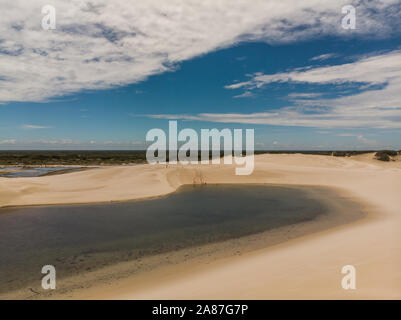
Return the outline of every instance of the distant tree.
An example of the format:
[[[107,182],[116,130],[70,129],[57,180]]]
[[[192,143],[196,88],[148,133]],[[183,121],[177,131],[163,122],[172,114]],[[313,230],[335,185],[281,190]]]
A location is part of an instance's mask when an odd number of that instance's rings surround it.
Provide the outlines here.
[[[377,160],[384,161],[390,161],[392,156],[396,156],[398,154],[397,151],[389,150],[384,150],[376,152],[375,157]]]

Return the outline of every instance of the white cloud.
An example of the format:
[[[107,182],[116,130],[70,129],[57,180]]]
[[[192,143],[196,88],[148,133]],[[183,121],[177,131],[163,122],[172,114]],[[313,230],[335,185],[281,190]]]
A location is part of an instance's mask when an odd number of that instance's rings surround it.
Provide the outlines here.
[[[356,127],[379,128],[401,128],[401,51],[397,50],[389,53],[363,58],[354,62],[345,64],[314,68],[308,67],[283,73],[269,74],[256,74],[248,81],[225,86],[229,89],[245,88],[246,93],[256,88],[261,88],[271,83],[286,82],[316,84],[330,84],[335,85],[349,83],[355,83],[364,84],[364,90],[340,98],[322,99],[307,93],[303,95],[299,93],[290,95],[290,98],[295,98],[296,105],[285,108],[264,113],[241,115],[216,115],[211,118],[226,122],[234,121],[248,123],[315,127]]]
[[[277,82],[292,82],[315,83],[336,83],[355,82],[375,84],[383,84],[392,81],[401,79],[401,51],[394,51],[389,53],[361,59],[355,62],[339,65],[315,68],[306,67],[306,68],[283,73],[269,74],[258,74],[249,81],[240,83],[237,83],[227,86],[228,89],[234,89],[242,87],[250,88],[261,87],[267,84]]]
[[[365,137],[362,135],[358,135],[357,137],[358,141],[364,144],[369,145],[378,145],[378,142],[375,140],[369,139]]]
[[[255,96],[254,95],[253,93],[249,91],[245,91],[245,92],[239,95],[233,96],[233,98],[243,98]]]
[[[357,29],[350,32],[341,28],[341,9],[349,0],[326,1],[318,0],[253,0],[250,4],[249,0],[163,0],[131,1],[121,0],[71,1],[53,0],[51,4],[56,8],[57,30],[42,30],[41,25],[43,0],[15,0],[11,2],[2,1],[0,5],[0,102],[21,101],[45,101],[51,98],[88,89],[103,89],[141,81],[150,75],[174,69],[177,63],[242,41],[259,40],[275,43],[306,39],[314,36],[335,35],[350,37],[360,34],[382,36],[399,31],[400,10],[398,0],[381,0],[355,3],[359,19]]]
[[[47,126],[35,125],[29,124],[25,124],[20,127],[23,129],[46,129],[51,128],[53,127]]]
[[[16,143],[16,139],[6,139],[4,140],[0,140],[0,144],[10,144],[12,145]]]
[[[336,136],[343,137],[357,137],[360,135],[349,133],[342,133],[340,134],[335,134]]]
[[[333,58],[337,56],[337,55],[333,53],[328,53],[330,54],[324,54],[310,58],[312,59],[309,60],[314,61],[321,61]]]
[[[379,143],[375,140],[369,139],[364,136],[365,135],[354,133],[333,133],[326,131],[318,131],[318,133],[324,134],[328,134],[339,137],[353,137],[357,139],[360,142],[367,145],[379,145]]]
[[[321,93],[292,93],[287,96],[292,99],[297,98],[295,99],[315,98],[322,95]]]

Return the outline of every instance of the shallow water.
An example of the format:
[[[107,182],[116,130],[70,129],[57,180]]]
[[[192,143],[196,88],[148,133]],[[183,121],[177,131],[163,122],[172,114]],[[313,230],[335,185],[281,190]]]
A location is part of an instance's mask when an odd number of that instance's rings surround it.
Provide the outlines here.
[[[317,188],[255,185],[207,185],[203,186],[183,186],[176,192],[165,197],[148,200],[103,204],[30,207],[7,209],[0,209],[0,293],[27,286],[31,283],[40,283],[42,266],[50,264],[55,266],[57,271],[57,279],[95,269],[121,261],[127,261],[174,250],[241,237],[301,222],[311,221],[331,210],[329,205],[310,191]]]
[[[82,170],[82,168],[70,167],[40,167],[26,168],[14,167],[11,167],[7,168],[0,168],[0,176],[3,177],[13,178],[24,177],[38,177],[46,175],[50,173],[56,173],[59,171],[73,172]],[[6,171],[11,171],[9,172],[4,172]]]

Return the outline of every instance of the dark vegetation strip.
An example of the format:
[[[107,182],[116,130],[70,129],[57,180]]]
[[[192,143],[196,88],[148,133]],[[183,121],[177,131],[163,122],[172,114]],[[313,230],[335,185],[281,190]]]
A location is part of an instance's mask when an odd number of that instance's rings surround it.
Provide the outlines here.
[[[55,165],[78,165],[82,166],[97,165],[120,165],[127,164],[146,163],[146,150],[118,151],[112,151],[108,150],[102,151],[24,151],[0,151],[0,166],[32,166]],[[319,155],[326,155],[343,157],[374,152],[373,150],[355,151],[284,151],[275,151],[268,150],[264,151],[255,151],[255,154],[263,154],[267,153],[274,154],[292,154],[297,153]],[[386,150],[376,151],[376,159],[384,161],[390,161],[395,156],[401,154],[401,151]],[[223,156],[223,152],[221,152],[220,156]],[[208,155],[211,159],[212,154]],[[200,151],[199,158],[200,160]]]

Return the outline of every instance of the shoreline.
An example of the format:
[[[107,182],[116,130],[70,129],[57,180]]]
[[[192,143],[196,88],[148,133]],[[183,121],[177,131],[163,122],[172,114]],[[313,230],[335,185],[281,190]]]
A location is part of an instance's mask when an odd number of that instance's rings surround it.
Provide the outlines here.
[[[208,183],[251,183],[324,186],[336,189],[344,196],[366,206],[369,211],[368,216],[355,222],[291,240],[241,256],[206,262],[195,268],[177,273],[181,267],[175,266],[170,270],[151,275],[159,280],[150,282],[143,280],[143,291],[136,291],[138,279],[125,280],[126,284],[118,282],[95,290],[103,290],[103,294],[95,295],[98,299],[108,298],[141,299],[147,298],[166,299],[185,298],[208,299],[275,299],[280,298],[297,299],[399,299],[401,295],[401,201],[399,197],[401,189],[401,163],[386,164],[371,159],[369,155],[340,159],[328,156],[304,155],[255,155],[256,164],[253,176],[237,177],[228,165],[175,167],[166,168],[159,166],[140,165],[123,170],[115,167],[97,171],[94,175],[90,172],[79,172],[58,176],[31,178],[27,188],[31,188],[32,193],[27,195],[17,194],[24,189],[18,181],[6,190],[15,196],[4,202],[4,181],[0,180],[0,205],[18,205],[43,204],[45,198],[52,205],[68,198],[67,204],[72,202],[77,193],[85,191],[85,200],[91,203],[107,194],[109,198],[121,200],[143,199],[153,195],[159,197],[172,192],[181,185],[195,183],[200,171],[201,178]],[[341,289],[341,266],[352,263],[357,269],[357,290],[351,292]],[[78,191],[70,183],[82,180]],[[134,182],[142,186],[129,191]],[[119,187],[113,187],[113,181],[120,181]],[[92,298],[82,293],[79,298]]]
[[[168,196],[178,191],[179,188],[185,186],[191,186],[191,185],[195,187],[202,186],[201,184],[195,184],[185,183],[180,185],[175,189],[169,192],[163,194],[152,196],[148,196],[139,198],[116,200],[110,200],[91,202],[67,202],[49,203],[27,204],[5,205],[0,205],[0,209],[16,209],[34,207],[66,206],[97,205],[117,203],[125,203],[130,202],[151,200],[158,199]],[[327,186],[320,185],[298,184],[271,183],[270,183],[241,183],[240,184],[252,186],[252,185],[259,186],[286,187],[313,187],[321,187],[325,188]],[[328,187],[339,195],[342,195],[346,198],[349,194],[340,188],[334,187]],[[224,185],[227,183],[211,183],[207,185]],[[358,203],[362,206],[362,201]]]

